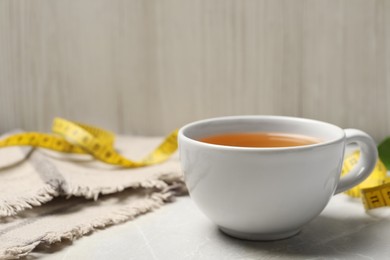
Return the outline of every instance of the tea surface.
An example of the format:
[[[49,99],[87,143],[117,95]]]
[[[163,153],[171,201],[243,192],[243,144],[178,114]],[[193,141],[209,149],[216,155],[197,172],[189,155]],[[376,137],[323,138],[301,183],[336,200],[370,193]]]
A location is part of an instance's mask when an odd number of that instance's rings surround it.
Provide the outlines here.
[[[276,133],[261,132],[257,133],[232,133],[215,135],[206,137],[199,139],[199,141],[212,144],[223,145],[228,146],[251,147],[268,148],[273,147],[284,147],[301,146],[315,144],[320,142],[320,140],[316,138],[308,136],[302,135],[282,133]]]

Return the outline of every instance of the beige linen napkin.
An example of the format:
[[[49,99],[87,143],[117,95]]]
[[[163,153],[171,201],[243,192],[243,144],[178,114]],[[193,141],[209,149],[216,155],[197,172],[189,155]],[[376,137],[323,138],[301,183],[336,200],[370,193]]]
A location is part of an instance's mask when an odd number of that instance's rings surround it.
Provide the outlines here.
[[[109,166],[93,159],[86,155],[82,156],[69,155],[52,152],[46,150],[16,147],[0,149],[0,259],[13,259],[27,254],[40,244],[50,244],[66,239],[73,240],[96,229],[131,219],[160,206],[165,202],[171,200],[173,196],[185,192],[185,187],[179,165],[177,155],[162,164],[133,169],[126,169]],[[119,152],[129,158],[134,160],[139,159],[147,154],[161,142],[162,138],[128,137],[119,137],[116,143]]]

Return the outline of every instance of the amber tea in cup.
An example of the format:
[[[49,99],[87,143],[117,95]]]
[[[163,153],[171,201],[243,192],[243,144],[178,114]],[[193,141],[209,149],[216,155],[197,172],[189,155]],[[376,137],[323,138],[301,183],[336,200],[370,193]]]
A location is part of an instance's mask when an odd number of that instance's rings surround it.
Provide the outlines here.
[[[320,143],[321,141],[320,139],[308,136],[295,134],[283,133],[261,132],[255,132],[247,133],[231,133],[221,134],[204,137],[199,139],[199,141],[211,144],[230,146],[247,147],[261,147],[266,148],[279,147],[283,147],[302,146]]]

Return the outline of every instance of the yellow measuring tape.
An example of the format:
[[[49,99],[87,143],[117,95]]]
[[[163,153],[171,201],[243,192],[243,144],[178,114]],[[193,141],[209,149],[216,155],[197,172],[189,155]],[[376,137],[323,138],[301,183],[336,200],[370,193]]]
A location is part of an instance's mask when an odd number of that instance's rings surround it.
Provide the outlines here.
[[[387,173],[387,169],[379,158],[378,161],[372,173],[368,178],[358,185],[347,191],[345,193],[353,197],[361,197],[363,201],[364,206],[366,210],[377,208],[379,207],[390,206],[390,178]],[[360,151],[356,151],[349,155],[345,158],[342,170],[342,175],[348,173],[357,163],[359,159],[360,155]]]
[[[33,132],[26,132],[10,136],[0,141],[0,147],[15,146],[28,146],[39,147],[61,152],[83,154],[89,154],[98,160],[110,164],[128,168],[132,168],[146,166],[160,163],[168,159],[177,149],[177,129],[169,134],[159,146],[143,159],[140,161],[135,161],[125,158],[117,152],[114,147],[114,134],[105,130],[85,124],[77,123],[60,118],[55,118],[53,122],[52,129],[53,134]]]

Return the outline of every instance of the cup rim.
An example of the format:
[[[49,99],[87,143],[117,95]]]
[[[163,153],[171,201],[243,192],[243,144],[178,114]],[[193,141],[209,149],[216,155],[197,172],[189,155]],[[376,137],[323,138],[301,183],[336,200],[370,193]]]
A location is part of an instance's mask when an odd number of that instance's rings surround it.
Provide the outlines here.
[[[178,135],[179,145],[181,139],[186,141],[195,145],[201,146],[205,148],[209,148],[222,150],[239,151],[270,151],[268,152],[276,151],[280,151],[303,150],[310,149],[327,146],[345,140],[345,133],[343,129],[333,124],[326,122],[318,120],[305,118],[301,117],[283,116],[273,115],[236,115],[234,116],[228,116],[216,117],[194,121],[185,125],[179,129]],[[206,123],[210,122],[230,120],[234,120],[235,119],[264,119],[287,120],[291,120],[309,123],[318,123],[326,125],[335,129],[340,132],[340,137],[330,140],[308,145],[297,146],[279,147],[249,147],[233,146],[213,144],[208,143],[196,140],[185,135],[184,132],[188,129],[195,126]]]

